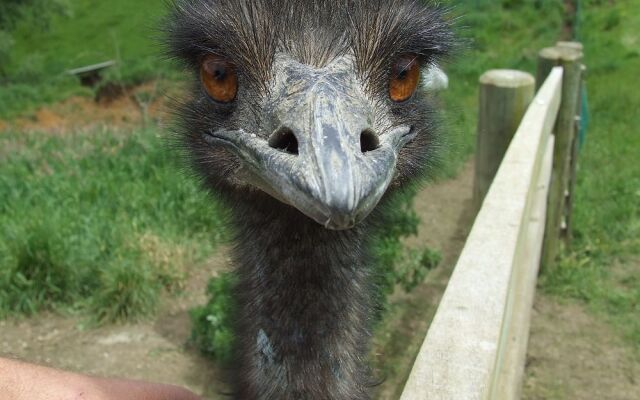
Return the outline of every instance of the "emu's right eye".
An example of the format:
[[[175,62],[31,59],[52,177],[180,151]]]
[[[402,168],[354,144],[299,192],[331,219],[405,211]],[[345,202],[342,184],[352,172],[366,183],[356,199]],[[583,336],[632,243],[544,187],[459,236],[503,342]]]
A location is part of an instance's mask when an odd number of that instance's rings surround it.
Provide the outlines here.
[[[412,97],[417,88],[420,78],[420,66],[416,56],[412,54],[408,54],[400,57],[392,67],[390,84],[389,85],[389,94],[391,99],[395,102],[403,102]]]
[[[200,67],[200,77],[203,85],[208,94],[216,101],[223,103],[230,103],[235,99],[238,89],[238,80],[235,66],[222,57],[215,55],[208,55],[203,60]]]

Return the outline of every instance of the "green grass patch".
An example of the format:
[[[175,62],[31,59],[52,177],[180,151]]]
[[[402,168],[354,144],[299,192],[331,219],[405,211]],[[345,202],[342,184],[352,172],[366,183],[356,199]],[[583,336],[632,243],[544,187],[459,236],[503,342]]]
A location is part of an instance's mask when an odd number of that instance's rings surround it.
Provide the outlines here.
[[[530,72],[535,75],[538,50],[553,45],[558,39],[563,18],[563,1],[557,0],[520,1],[466,0],[445,2],[452,7],[451,12],[457,32],[462,41],[460,51],[445,68],[449,78],[449,89],[442,93],[445,127],[445,139],[448,143],[443,153],[444,165],[438,177],[449,178],[456,176],[461,166],[475,150],[478,107],[479,79],[482,74],[491,69],[516,69]]]
[[[208,302],[204,305],[191,309],[190,313],[192,328],[190,342],[194,345],[205,355],[216,360],[224,365],[228,365],[233,359],[233,352],[235,341],[235,336],[232,319],[238,306],[235,300],[234,293],[238,279],[234,272],[227,272],[209,280],[207,290]]]
[[[8,118],[32,110],[41,105],[61,100],[75,94],[82,95],[93,95],[92,90],[81,87],[78,78],[64,74],[68,69],[97,63],[108,60],[116,60],[118,65],[105,71],[104,82],[116,82],[126,85],[140,83],[147,80],[170,76],[176,77],[176,70],[172,64],[160,58],[160,46],[157,40],[159,23],[166,10],[163,0],[141,0],[137,1],[115,0],[108,2],[98,2],[91,0],[39,0],[44,6],[26,6],[12,23],[13,27],[7,32],[11,37],[0,36],[0,55],[5,54],[3,65],[6,75],[3,82],[0,78],[0,118]]]
[[[0,139],[0,318],[15,314],[29,314],[48,308],[73,307],[87,309],[100,320],[120,320],[151,314],[161,291],[179,291],[191,265],[209,255],[224,235],[219,205],[198,188],[198,184],[187,177],[153,130],[130,134],[115,134],[107,131],[63,136],[51,136],[34,133],[4,133]]]
[[[640,350],[640,264],[640,138],[637,131],[640,124],[640,97],[634,83],[640,70],[640,16],[636,11],[640,5],[640,0],[604,4],[597,1],[584,1],[579,26],[579,39],[585,44],[585,63],[588,68],[587,80],[590,126],[580,157],[574,208],[574,228],[575,238],[572,248],[565,253],[555,267],[546,274],[542,282],[543,289],[566,298],[579,299],[601,314],[608,316]]]

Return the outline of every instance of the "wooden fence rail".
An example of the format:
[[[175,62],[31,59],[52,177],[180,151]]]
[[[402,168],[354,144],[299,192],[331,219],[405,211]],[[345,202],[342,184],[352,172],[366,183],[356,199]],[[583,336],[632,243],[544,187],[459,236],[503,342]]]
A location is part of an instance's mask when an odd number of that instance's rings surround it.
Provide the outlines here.
[[[546,216],[547,198],[552,167],[554,140],[551,131],[556,122],[561,101],[563,81],[563,69],[557,66],[552,71],[527,110],[490,187],[417,358],[400,400],[495,399],[505,400],[518,398],[528,338],[530,314],[540,258]]]

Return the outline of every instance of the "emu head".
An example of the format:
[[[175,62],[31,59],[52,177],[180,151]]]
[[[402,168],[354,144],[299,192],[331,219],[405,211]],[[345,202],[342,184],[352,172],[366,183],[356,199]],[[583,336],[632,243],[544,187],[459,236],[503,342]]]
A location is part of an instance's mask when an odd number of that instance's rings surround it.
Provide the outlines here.
[[[437,144],[432,127],[433,117],[426,92],[420,89],[425,73],[447,54],[452,40],[449,28],[439,11],[413,0],[177,0],[166,26],[168,45],[171,55],[184,62],[192,72],[193,86],[190,99],[181,106],[182,139],[197,169],[209,185],[223,193],[239,195],[235,199],[252,198],[258,193],[267,194],[291,206],[329,229],[348,229],[366,217],[390,187],[399,186],[415,177],[427,166]]]

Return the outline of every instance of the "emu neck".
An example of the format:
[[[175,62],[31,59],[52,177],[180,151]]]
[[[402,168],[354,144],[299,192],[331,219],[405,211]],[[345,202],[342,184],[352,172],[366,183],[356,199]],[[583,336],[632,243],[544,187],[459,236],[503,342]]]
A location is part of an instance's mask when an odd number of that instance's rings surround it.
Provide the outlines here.
[[[283,208],[277,212],[259,212],[255,210],[244,210],[238,229],[237,243],[234,254],[240,275],[239,296],[240,305],[239,338],[239,361],[236,388],[239,399],[317,400],[342,399],[356,400],[368,399],[367,390],[369,380],[366,365],[369,336],[369,321],[371,305],[370,263],[366,254],[365,229],[361,227],[346,231],[330,231],[292,210]]]

